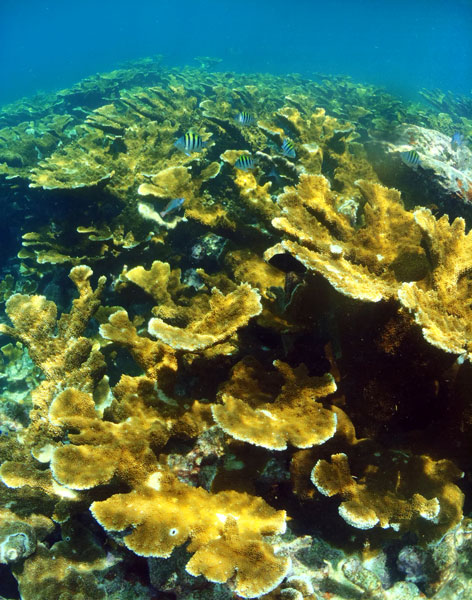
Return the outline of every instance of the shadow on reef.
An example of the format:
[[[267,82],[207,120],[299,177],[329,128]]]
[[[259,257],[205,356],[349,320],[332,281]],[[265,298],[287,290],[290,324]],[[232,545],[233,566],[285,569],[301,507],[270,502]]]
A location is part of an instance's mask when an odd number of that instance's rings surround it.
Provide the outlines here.
[[[8,598],[12,600],[16,600],[20,598],[18,590],[18,585],[16,580],[7,565],[0,565],[0,579],[1,583],[0,588],[0,595],[5,598]]]

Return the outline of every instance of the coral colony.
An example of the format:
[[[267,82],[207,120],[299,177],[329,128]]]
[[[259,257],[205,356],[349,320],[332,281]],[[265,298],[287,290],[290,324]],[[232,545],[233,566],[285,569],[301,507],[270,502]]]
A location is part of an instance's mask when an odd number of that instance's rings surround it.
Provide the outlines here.
[[[378,89],[339,78],[323,80],[168,69],[150,58],[54,94],[18,101],[0,111],[0,179],[4,219],[10,226],[0,285],[1,318],[0,561],[24,600],[131,598],[199,599],[262,598],[269,600],[471,598],[472,524],[462,511],[470,486],[472,355],[472,208],[472,101],[424,91],[430,105],[408,105]]]

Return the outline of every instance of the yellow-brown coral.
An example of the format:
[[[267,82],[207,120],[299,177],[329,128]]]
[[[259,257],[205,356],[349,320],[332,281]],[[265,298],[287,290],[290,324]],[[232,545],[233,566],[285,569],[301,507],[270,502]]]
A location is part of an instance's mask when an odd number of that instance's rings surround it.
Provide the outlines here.
[[[174,352],[170,347],[143,336],[138,335],[137,329],[129,319],[127,312],[122,309],[113,313],[109,316],[108,321],[100,326],[100,332],[103,337],[119,344],[127,348],[135,360],[144,371],[147,377],[153,380],[153,385],[157,379],[161,387],[165,387],[165,381],[173,378],[177,370],[177,363]]]
[[[156,306],[159,316],[171,319],[184,309],[176,305],[176,301],[186,288],[180,281],[181,274],[179,269],[171,270],[170,264],[159,261],[154,261],[150,269],[146,270],[141,265],[127,271],[122,274],[123,278],[134,283],[140,287],[146,292],[151,295],[157,306]]]
[[[30,556],[22,555],[22,537],[14,538],[6,562],[17,553],[25,563],[11,566],[25,600],[102,596],[91,571],[110,564],[73,555],[81,544],[65,545],[75,513],[91,535],[98,534],[87,508],[106,529],[99,541],[131,562],[128,552],[165,557],[180,547],[164,567],[171,572],[189,547],[187,573],[227,584],[240,596],[254,597],[272,590],[273,598],[307,600],[332,589],[333,580],[289,578],[275,590],[304,536],[290,541],[267,538],[284,530],[285,513],[276,509],[290,507],[295,536],[324,527],[326,506],[337,502],[319,494],[338,495],[342,518],[356,527],[375,531],[353,531],[349,543],[371,545],[410,530],[423,542],[436,538],[459,522],[463,497],[454,481],[461,473],[442,454],[466,464],[467,437],[472,422],[468,397],[471,352],[470,259],[472,245],[461,221],[436,220],[424,209],[405,211],[398,192],[376,183],[386,172],[385,164],[375,172],[367,159],[367,140],[408,117],[430,119],[426,111],[406,114],[399,104],[340,78],[319,84],[302,78],[203,73],[189,69],[149,69],[143,62],[137,78],[109,74],[58,95],[45,107],[25,103],[15,115],[0,110],[1,124],[12,118],[22,125],[0,131],[0,170],[9,199],[6,219],[13,215],[24,239],[19,258],[31,259],[46,296],[63,283],[63,263],[95,265],[110,277],[105,300],[122,305],[98,307],[104,279],[92,290],[90,267],[81,266],[71,272],[80,294],[68,316],[43,296],[12,296],[6,307],[14,325],[0,330],[24,342],[47,378],[34,391],[30,425],[23,411],[21,427],[0,426],[0,495],[20,536],[29,532],[12,511],[37,512],[56,521],[54,534]],[[210,145],[189,157],[174,146],[185,131],[198,131]],[[405,187],[407,202],[423,202],[432,190],[410,187],[392,168],[385,180]],[[214,593],[211,584],[173,573],[176,596],[187,583]],[[246,172],[233,166],[242,152],[254,158],[254,168]],[[75,108],[73,117],[37,119],[55,110],[59,101],[61,111]],[[170,199],[184,197],[182,210],[161,214]],[[412,324],[408,309],[435,348],[428,348]],[[426,181],[429,172],[418,168],[407,183]],[[357,593],[384,595],[381,586],[362,587]],[[329,537],[350,527],[336,518]],[[283,140],[292,140],[295,152],[283,157]],[[14,400],[2,392],[6,409],[15,415]],[[5,277],[4,300],[12,294],[12,279]],[[269,265],[260,254],[270,245],[265,258],[284,252]],[[57,211],[36,210],[36,199]],[[350,415],[364,439],[358,440],[350,418],[336,404]],[[390,446],[401,441],[401,448],[380,447],[377,436]],[[435,457],[412,455],[413,446]],[[441,349],[461,355],[459,361],[444,355]],[[17,271],[6,259],[4,273]],[[439,212],[449,205],[436,198]],[[306,507],[312,516],[306,529]]]
[[[143,183],[139,186],[138,193],[143,196],[152,196],[164,200],[171,198],[184,197],[184,202],[185,216],[209,226],[224,225],[232,229],[236,228],[235,223],[229,220],[223,207],[212,198],[203,188],[204,183],[216,177],[220,171],[220,165],[217,161],[205,166],[198,176],[192,176],[189,169],[183,165],[167,167],[151,178],[150,182]],[[183,218],[176,216],[168,222],[163,220],[159,214],[151,211],[149,206],[141,203],[140,208],[141,215],[156,221],[160,225],[171,229]],[[162,208],[166,207],[164,202]]]
[[[93,398],[88,394],[69,388],[59,394],[52,403],[49,410],[49,417],[52,423],[80,433],[69,433],[68,437],[71,443],[57,447],[52,454],[51,471],[55,479],[62,484],[73,489],[88,489],[107,482],[116,474],[122,479],[130,483],[144,478],[144,474],[155,468],[157,464],[155,455],[150,448],[151,443],[161,448],[169,438],[166,428],[160,421],[156,413],[154,420],[148,414],[146,418],[135,417],[118,424],[101,420],[95,409]]]
[[[3,463],[0,468],[0,479],[7,487],[15,489],[23,488],[27,487],[33,489],[37,492],[41,492],[53,499],[58,500],[66,499],[75,501],[80,499],[79,493],[59,484],[53,477],[50,470],[43,470],[39,469],[37,463],[32,463],[31,457],[29,461],[22,462],[10,460]],[[43,455],[36,453],[40,462],[48,462],[54,447],[42,447]]]
[[[63,314],[57,322],[57,305],[41,296],[28,296],[17,294],[10,297],[6,305],[7,312],[13,323],[13,328],[2,324],[0,328],[1,332],[18,339],[27,346],[31,357],[51,381],[58,380],[63,381],[67,376],[69,383],[72,370],[77,368],[83,371],[77,377],[83,387],[85,381],[89,381],[87,388],[92,389],[96,381],[92,381],[95,371],[103,368],[103,362],[97,363],[98,355],[92,352],[90,340],[80,336],[99,305],[99,297],[105,284],[105,277],[100,278],[96,291],[92,290],[89,280],[93,271],[87,266],[78,266],[71,269],[70,276],[76,285],[80,296],[73,301],[73,308],[70,314]]]
[[[195,488],[182,483],[168,472],[161,470],[151,474],[146,485],[128,494],[117,494],[104,501],[92,503],[91,510],[96,519],[109,531],[123,531],[132,526],[133,531],[125,535],[124,541],[128,548],[143,556],[169,557],[174,548],[190,540],[187,550],[194,554],[187,566],[187,570],[194,575],[202,574],[211,581],[226,582],[235,575],[235,589],[239,595],[249,598],[256,597],[276,587],[286,574],[290,566],[290,559],[275,554],[271,546],[264,541],[264,537],[285,531],[285,512],[273,510],[262,499],[231,491],[210,494],[201,488]]]
[[[73,301],[73,307],[69,314],[64,313],[57,320],[57,306],[42,296],[28,296],[17,294],[10,297],[6,304],[6,310],[14,326],[0,325],[0,331],[21,341],[28,349],[31,358],[43,372],[46,378],[32,393],[33,410],[30,414],[31,422],[27,434],[36,446],[35,452],[40,452],[40,445],[48,442],[42,439],[43,435],[57,435],[57,431],[47,419],[47,410],[58,390],[70,386],[86,392],[92,392],[104,374],[105,368],[103,357],[99,350],[93,347],[92,341],[82,335],[90,319],[100,305],[99,298],[105,284],[105,277],[100,277],[96,290],[92,289],[89,280],[93,273],[89,267],[81,265],[71,269],[70,276],[76,286],[80,296]]]
[[[319,460],[312,471],[311,478],[318,491],[327,496],[341,495],[344,500],[339,507],[339,513],[348,524],[360,529],[369,529],[377,526],[399,530],[421,528],[421,519],[435,523],[433,530],[436,537],[460,521],[463,493],[451,482],[461,476],[461,472],[448,460],[435,461],[427,456],[410,456],[405,453],[377,453],[372,465],[366,467],[355,480],[350,471],[348,457],[343,453],[331,455],[331,463],[325,460]]]
[[[277,397],[273,399],[274,373],[265,373],[263,366],[256,361],[248,358],[240,362],[234,367],[231,378],[223,387],[221,397],[223,403],[212,407],[213,416],[222,429],[236,439],[274,450],[285,450],[288,443],[299,448],[306,448],[323,443],[335,434],[337,419],[335,412],[323,407],[317,400],[334,392],[336,388],[333,377],[328,374],[322,377],[309,377],[304,364],[294,369],[279,360],[274,363],[284,380]]]
[[[9,510],[5,508],[0,509],[0,564],[4,564],[15,563],[23,560],[35,552],[37,546],[37,542],[42,540],[53,531],[54,525],[50,519],[42,515],[36,514],[32,514],[26,517],[21,517]]]
[[[472,268],[472,232],[465,233],[465,221],[461,218],[457,218],[450,224],[446,214],[437,221],[428,209],[420,208],[413,212],[416,222],[422,231],[425,244],[431,257],[433,267],[430,285],[426,286],[421,282],[404,283],[398,293],[401,303],[413,313],[416,323],[422,327],[423,335],[428,342],[448,352],[457,353],[472,361],[472,313],[470,300],[472,291],[470,272]]]
[[[359,182],[360,189],[366,198],[364,213],[365,224],[357,229],[345,215],[337,210],[337,195],[330,190],[328,181],[323,176],[301,175],[298,186],[286,190],[278,199],[284,216],[273,219],[272,224],[290,237],[266,252],[266,258],[270,259],[274,254],[288,252],[309,269],[321,273],[339,292],[357,299],[374,302],[395,296],[401,281],[418,279],[427,274],[424,253],[419,244],[420,232],[411,214],[403,208],[399,192],[371,182]],[[414,264],[415,270],[406,274],[401,271],[405,263]]]
[[[242,284],[234,291],[224,296],[216,287],[212,291],[209,309],[206,315],[188,325],[183,329],[166,324],[162,319],[154,318],[149,321],[148,330],[150,334],[177,350],[181,350],[193,352],[204,350],[225,341],[240,328],[246,325],[251,318],[259,314],[262,309],[259,293],[248,284]]]
[[[104,571],[108,566],[104,557],[80,557],[74,556],[75,546],[59,542],[50,549],[41,544],[35,554],[25,561],[24,565],[14,569],[14,574],[18,580],[21,597],[25,600],[49,600],[53,598],[60,598],[64,600],[104,600],[105,592],[100,587],[93,571]]]
[[[119,311],[110,315],[108,323],[102,324],[100,330],[104,337],[127,348],[136,362],[144,371],[144,375],[134,377],[123,374],[113,390],[114,398],[107,410],[108,416],[120,422],[130,420],[140,427],[136,418],[141,419],[146,430],[153,422],[157,434],[159,422],[170,435],[179,435],[194,437],[206,429],[212,422],[210,406],[186,398],[184,403],[182,398],[177,399],[172,396],[177,372],[177,359],[173,348],[160,342],[138,335],[136,328],[130,321],[126,311]],[[156,451],[159,446],[158,439],[153,436],[149,439]]]

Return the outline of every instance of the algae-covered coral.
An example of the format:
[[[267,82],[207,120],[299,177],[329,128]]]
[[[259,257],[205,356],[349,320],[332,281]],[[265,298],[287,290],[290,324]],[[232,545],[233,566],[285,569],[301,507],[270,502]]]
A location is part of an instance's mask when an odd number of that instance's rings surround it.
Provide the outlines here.
[[[469,149],[443,141],[456,130],[464,132],[463,114],[452,111],[446,127],[434,108],[404,103],[380,90],[339,78],[310,79],[208,72],[209,59],[203,57],[202,68],[167,69],[157,60],[140,61],[44,98],[5,107],[0,117],[0,186],[10,201],[5,210],[11,227],[1,268],[3,297],[0,463],[0,562],[17,579],[20,598],[134,597],[307,599],[464,597],[471,557],[469,521],[463,515],[470,491],[472,347]],[[423,164],[413,166],[400,155],[416,144]],[[440,96],[425,93],[433,106]],[[460,171],[460,185],[449,178]]]

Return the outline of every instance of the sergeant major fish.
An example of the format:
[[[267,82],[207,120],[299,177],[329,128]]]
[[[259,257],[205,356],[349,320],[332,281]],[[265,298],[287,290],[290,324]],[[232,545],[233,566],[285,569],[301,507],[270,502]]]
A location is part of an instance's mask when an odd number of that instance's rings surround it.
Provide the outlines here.
[[[401,159],[406,165],[415,169],[418,166],[422,166],[421,160],[419,154],[414,150],[410,150],[408,151],[400,152]]]
[[[235,161],[234,166],[238,169],[244,171],[249,171],[253,169],[255,165],[254,161],[252,157],[248,155],[242,155]]]
[[[283,141],[281,148],[283,155],[284,155],[290,158],[295,158],[296,154],[293,142],[290,139],[286,138]]]
[[[183,152],[188,156],[192,153],[201,151],[208,144],[202,138],[199,134],[191,132],[187,132],[184,136],[180,137],[174,144],[179,150]]]
[[[185,201],[185,198],[181,197],[182,198],[176,198],[171,200],[166,206],[164,210],[160,212],[160,216],[163,218],[168,215],[168,214],[177,210],[182,207]]]
[[[241,111],[235,118],[236,122],[241,125],[246,126],[252,125],[253,124],[255,120],[253,116],[249,113],[245,111]]]

